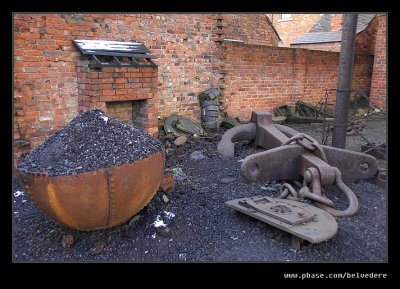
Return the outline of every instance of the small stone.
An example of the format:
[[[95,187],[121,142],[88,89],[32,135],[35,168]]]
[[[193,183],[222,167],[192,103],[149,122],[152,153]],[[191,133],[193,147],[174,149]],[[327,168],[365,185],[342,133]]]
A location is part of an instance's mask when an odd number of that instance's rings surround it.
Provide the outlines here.
[[[100,241],[96,243],[93,248],[90,249],[90,254],[93,255],[97,255],[103,252],[106,247],[106,243],[102,241]]]
[[[166,141],[164,146],[167,148],[171,148],[172,145],[171,144],[169,141]]]
[[[174,135],[172,134],[168,134],[163,137],[168,140],[172,140],[174,137]]]
[[[111,119],[109,122],[110,124],[116,127],[119,127],[119,124],[117,120],[115,119]]]
[[[268,190],[268,188],[264,186],[261,186],[261,190]]]
[[[73,245],[74,241],[74,237],[70,234],[65,234],[62,238],[61,243],[63,247],[63,248],[68,249]]]
[[[164,194],[163,193],[162,198],[165,203],[168,203],[169,202],[169,198]]]
[[[193,160],[202,160],[208,158],[200,151],[194,151],[194,152],[190,154],[190,159]]]
[[[227,177],[220,179],[220,182],[226,184],[234,182],[236,179],[237,178],[231,177]]]
[[[165,175],[162,179],[159,186],[158,191],[162,192],[169,193],[173,192],[175,188],[175,181],[173,175],[174,174],[167,174],[169,175]]]
[[[355,115],[358,117],[360,117],[364,116],[365,113],[366,115],[366,110],[361,108],[358,108],[356,111]]]
[[[180,146],[184,145],[187,141],[188,138],[185,136],[179,136],[179,137],[175,139],[174,143],[176,146]]]

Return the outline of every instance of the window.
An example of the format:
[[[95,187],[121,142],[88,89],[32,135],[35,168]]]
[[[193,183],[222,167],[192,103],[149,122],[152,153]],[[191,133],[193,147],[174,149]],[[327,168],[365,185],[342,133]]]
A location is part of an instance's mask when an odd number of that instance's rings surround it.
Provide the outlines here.
[[[292,14],[280,14],[279,21],[288,21],[293,20]]]

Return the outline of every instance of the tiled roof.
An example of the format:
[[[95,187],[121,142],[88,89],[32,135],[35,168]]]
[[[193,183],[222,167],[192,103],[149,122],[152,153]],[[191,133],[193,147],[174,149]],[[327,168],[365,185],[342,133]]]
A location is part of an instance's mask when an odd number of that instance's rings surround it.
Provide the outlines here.
[[[340,31],[331,31],[327,32],[316,32],[308,33],[304,35],[297,39],[293,42],[290,44],[303,44],[314,43],[335,42],[340,42],[341,40],[342,32]]]
[[[314,26],[310,30],[310,32],[300,37],[290,44],[294,45],[299,44],[319,43],[334,42],[340,42],[342,33],[341,31],[330,31],[331,22],[331,14],[323,14]],[[372,20],[375,14],[359,14],[358,17],[356,32],[357,34],[363,31],[368,25]],[[330,16],[325,15],[330,15]]]
[[[358,14],[357,29],[357,33],[359,33],[365,29],[369,24],[372,21],[373,17],[377,14]]]

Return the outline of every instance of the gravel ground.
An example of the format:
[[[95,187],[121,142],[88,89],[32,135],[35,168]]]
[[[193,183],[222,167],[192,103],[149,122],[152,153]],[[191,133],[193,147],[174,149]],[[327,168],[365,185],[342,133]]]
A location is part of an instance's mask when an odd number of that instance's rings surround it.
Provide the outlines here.
[[[69,229],[52,221],[36,208],[16,182],[14,186],[14,201],[13,205],[14,217],[14,262],[34,261],[47,262],[109,262],[125,261],[129,262],[242,261],[270,262],[281,261],[334,262],[387,261],[386,228],[386,192],[377,186],[363,181],[347,184],[355,193],[359,199],[360,207],[359,213],[352,217],[337,218],[339,229],[337,235],[328,241],[317,244],[304,243],[301,249],[296,251],[291,248],[291,239],[289,234],[227,207],[224,202],[233,199],[258,195],[277,196],[280,183],[248,182],[239,174],[240,160],[248,155],[263,150],[251,148],[246,142],[237,143],[235,157],[226,160],[222,159],[216,151],[218,141],[211,139],[189,139],[186,144],[178,148],[169,140],[171,147],[167,149],[166,172],[173,172],[176,180],[176,190],[168,194],[159,191],[148,205],[127,223],[112,229],[90,232],[81,232]],[[384,120],[375,120],[367,123],[365,135],[378,141],[386,140],[386,124]],[[329,188],[327,193],[338,208],[344,208],[345,202],[341,195],[333,188]],[[308,132],[318,140],[319,127],[315,125],[292,125],[301,132]],[[347,139],[349,147],[359,151],[359,136],[352,136]],[[206,157],[202,159],[200,153],[195,154],[199,159],[190,158],[190,154],[195,151],[200,151]]]

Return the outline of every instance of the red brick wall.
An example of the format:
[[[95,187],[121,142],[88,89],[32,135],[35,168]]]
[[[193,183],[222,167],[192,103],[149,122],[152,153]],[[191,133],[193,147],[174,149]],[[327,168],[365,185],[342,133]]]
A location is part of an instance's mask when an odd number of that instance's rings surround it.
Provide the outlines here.
[[[375,57],[374,59],[373,70],[371,88],[370,98],[373,105],[377,106],[379,108],[383,108],[386,112],[386,98],[387,94],[386,89],[386,33],[386,15],[377,15],[378,24],[376,40],[375,49]]]
[[[361,54],[374,54],[375,50],[376,34],[378,26],[378,21],[377,17],[374,17],[372,21],[369,24],[366,29],[356,35],[355,52]]]
[[[85,95],[86,86],[98,85],[95,72],[90,73],[88,80],[78,85],[76,65],[81,56],[71,40],[78,39],[93,39],[127,41],[136,40],[142,42],[158,57],[155,61],[158,65],[157,88],[157,103],[150,103],[150,107],[158,108],[158,114],[149,115],[156,120],[158,116],[167,116],[173,113],[199,118],[200,112],[197,95],[201,92],[213,86],[219,86],[222,76],[220,72],[221,64],[219,53],[220,38],[235,37],[250,43],[258,43],[266,45],[276,45],[277,39],[261,14],[224,15],[210,14],[14,14],[14,102],[15,106],[14,131],[17,157],[42,143],[44,139],[63,127],[67,122],[77,115],[79,109],[78,96],[82,92],[82,100],[95,105],[93,95]],[[113,88],[98,88],[98,97],[105,99],[112,93]]]
[[[270,47],[229,43],[224,43],[224,49],[226,69],[225,86],[225,101],[228,105],[226,110],[229,116],[234,117],[238,116],[242,119],[249,119],[252,110],[271,110],[275,105],[288,104],[292,106],[299,100],[310,102],[316,104],[324,96],[325,88],[336,88],[338,67],[339,53],[275,47]],[[373,62],[372,56],[358,55],[355,60],[355,68],[353,74],[353,88],[369,89]]]
[[[332,14],[331,23],[331,31],[338,31],[342,29],[343,15],[344,14]]]
[[[120,119],[120,120],[125,122],[132,123],[133,104],[132,101],[119,101],[115,102],[107,102],[107,114],[112,117]]]
[[[76,68],[75,64],[79,54],[68,40],[76,36],[71,35],[72,30],[64,30],[65,24],[65,19],[48,15],[33,14],[31,15],[15,15],[14,20],[14,137],[16,141],[15,153],[17,157],[42,143],[46,137],[56,132],[77,114],[78,110]],[[70,22],[71,29],[75,29],[75,33],[81,33],[83,26]],[[25,141],[26,146],[21,146],[17,144]]]
[[[292,14],[293,20],[285,21],[279,21],[279,14],[267,14],[269,18],[273,24],[279,35],[285,47],[289,47],[293,41],[307,33],[314,25],[318,20],[320,18],[320,14]]]
[[[158,101],[157,86],[158,72],[157,67],[141,67],[137,68],[133,67],[105,67],[100,71],[88,68],[88,61],[79,61],[77,64],[78,99],[79,105],[79,109],[85,111],[95,107],[100,108],[107,113],[108,111],[107,102],[123,101],[131,101],[146,100],[144,109],[146,110],[147,116],[142,123],[137,123],[142,128],[152,135],[156,135],[157,131]],[[122,112],[121,121],[125,116],[125,112]]]

